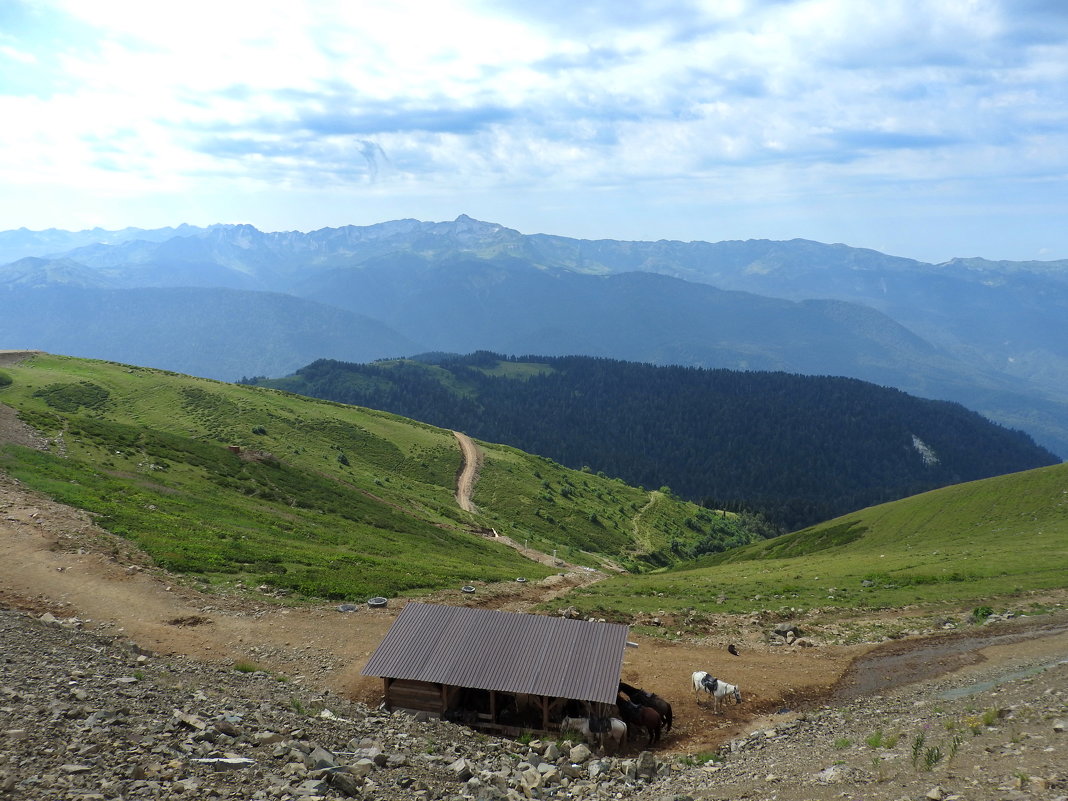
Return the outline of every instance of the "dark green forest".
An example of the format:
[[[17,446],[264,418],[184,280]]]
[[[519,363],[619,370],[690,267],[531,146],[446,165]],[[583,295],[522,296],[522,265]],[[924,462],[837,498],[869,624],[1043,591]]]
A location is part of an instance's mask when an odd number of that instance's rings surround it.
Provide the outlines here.
[[[282,379],[246,379],[242,381],[344,403],[380,409],[551,458],[569,468],[587,468],[647,488],[668,488],[676,495],[718,509],[755,512],[790,531],[864,507],[956,483],[1053,464],[1060,460],[1022,433],[998,425],[956,403],[929,400],[854,379],[651,365],[588,357],[507,357],[480,351],[469,356],[433,355],[364,364],[319,360]]]

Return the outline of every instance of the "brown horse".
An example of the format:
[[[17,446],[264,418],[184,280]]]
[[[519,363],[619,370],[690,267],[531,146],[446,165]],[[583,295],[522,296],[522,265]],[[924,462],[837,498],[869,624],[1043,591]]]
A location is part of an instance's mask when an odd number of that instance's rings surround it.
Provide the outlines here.
[[[648,746],[660,740],[663,722],[661,716],[654,708],[637,704],[622,697],[617,698],[617,704],[622,720],[627,724],[628,728],[632,727],[636,729],[644,728],[648,736]]]
[[[665,730],[671,730],[673,722],[673,713],[671,705],[667,700],[654,693],[647,692],[620,681],[619,690],[628,696],[631,701],[642,706],[654,708],[661,716]]]

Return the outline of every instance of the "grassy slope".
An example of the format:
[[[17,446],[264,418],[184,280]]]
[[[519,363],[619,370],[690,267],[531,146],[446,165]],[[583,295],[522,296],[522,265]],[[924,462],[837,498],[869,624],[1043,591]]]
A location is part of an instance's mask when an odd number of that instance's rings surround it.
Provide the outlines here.
[[[568,601],[587,609],[653,612],[694,607],[700,612],[740,612],[763,608],[790,612],[815,609],[896,608],[912,605],[991,606],[1032,592],[1068,588],[1068,463],[948,487],[863,510],[785,536],[702,558],[696,563],[660,573],[614,578],[585,590]]]
[[[625,562],[695,534],[693,522],[706,512],[669,498],[659,499],[656,526],[638,519],[651,494],[605,478],[564,469],[553,462],[506,447],[482,444],[486,455],[475,497],[480,515],[463,513],[452,498],[460,452],[450,432],[382,413],[287,394],[112,363],[42,355],[2,371],[12,383],[0,386],[0,399],[55,442],[49,454],[11,446],[0,451],[0,468],[62,501],[93,512],[102,526],[133,541],[163,566],[221,582],[267,583],[310,595],[340,598],[419,591],[471,582],[545,576],[550,570],[470,532],[488,526],[536,548],[591,565],[605,558]],[[249,460],[229,451],[229,444],[266,456]]]

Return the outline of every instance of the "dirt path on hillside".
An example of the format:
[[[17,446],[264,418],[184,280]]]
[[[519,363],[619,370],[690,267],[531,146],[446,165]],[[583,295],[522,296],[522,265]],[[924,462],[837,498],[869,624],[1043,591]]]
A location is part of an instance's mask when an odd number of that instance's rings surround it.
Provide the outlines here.
[[[80,618],[89,627],[120,633],[145,650],[213,661],[249,661],[313,687],[328,688],[375,706],[381,701],[380,680],[360,675],[360,669],[404,603],[393,600],[385,610],[361,606],[355,612],[341,612],[334,606],[280,607],[276,599],[257,598],[254,590],[240,597],[203,594],[190,584],[149,567],[126,542],[96,528],[84,514],[35,495],[9,477],[0,475],[0,548],[6,557],[0,561],[0,603],[62,618]],[[622,679],[657,693],[673,703],[677,724],[664,740],[664,749],[691,753],[709,749],[754,727],[762,716],[787,708],[794,711],[823,699],[853,661],[872,646],[770,647],[766,641],[766,626],[724,619],[721,626],[712,626],[702,641],[675,642],[631,632],[638,648],[626,648]],[[591,579],[585,572],[564,572],[541,581],[480,586],[475,593],[445,592],[420,600],[522,611]],[[745,700],[741,706],[728,706],[719,716],[695,703],[688,675],[701,668],[741,686]],[[972,660],[1007,658],[1023,649],[1059,648],[1068,656],[1067,635],[1017,643],[983,651],[981,642],[967,643]],[[918,653],[923,640],[893,642],[892,646]],[[727,654],[726,642],[738,643],[740,656]]]
[[[213,661],[249,661],[313,687],[328,688],[375,706],[381,701],[380,680],[360,675],[360,669],[404,603],[393,600],[385,610],[360,606],[356,612],[341,612],[334,606],[281,607],[274,598],[257,598],[254,590],[240,597],[203,594],[190,584],[146,566],[129,544],[95,528],[85,514],[34,495],[8,476],[0,477],[0,602],[13,607],[85,621],[84,626],[120,633],[145,650]],[[786,708],[795,710],[823,699],[855,658],[870,650],[872,646],[769,647],[763,626],[724,620],[722,629],[711,628],[701,642],[677,642],[631,633],[638,647],[625,649],[622,679],[662,695],[673,703],[677,723],[664,740],[665,749],[690,753],[709,749],[751,728],[761,716]],[[586,573],[564,572],[541,581],[480,586],[475,593],[445,592],[420,600],[521,611],[591,579]],[[741,706],[728,706],[719,716],[695,703],[688,675],[701,668],[741,686],[745,700]],[[1068,634],[1051,637],[999,646],[1005,659],[1023,649],[1058,648],[1068,656]],[[995,658],[996,647],[981,652],[982,643],[970,642],[966,648],[975,654],[971,661]],[[899,641],[892,646],[918,652],[922,639],[913,644]],[[726,653],[727,638],[739,645],[739,657]]]
[[[327,688],[374,706],[381,702],[381,680],[360,675],[360,670],[404,603],[393,599],[388,608],[341,612],[333,605],[286,608],[270,597],[257,598],[254,588],[243,596],[206,594],[189,582],[148,567],[128,543],[96,528],[85,514],[36,495],[8,476],[0,475],[0,588],[0,604],[66,619],[79,618],[87,627],[120,633],[147,651],[221,662],[247,661],[292,677],[303,684]],[[830,647],[786,653],[744,648],[740,657],[729,656],[720,644],[677,643],[631,634],[638,647],[626,649],[622,674],[624,680],[662,694],[675,704],[678,723],[664,745],[674,750],[702,750],[739,731],[751,714],[782,704],[784,696],[794,700],[818,695],[830,687],[860,649]],[[475,593],[443,592],[422,600],[522,612],[591,579],[589,571],[563,572],[540,581],[479,586]],[[743,685],[748,701],[717,716],[697,707],[686,690],[691,670],[717,668],[722,675]],[[724,660],[733,660],[729,671]]]
[[[22,350],[0,349],[0,366],[7,365],[16,364],[28,357],[36,355],[40,355],[44,353],[43,351],[29,350]]]
[[[462,510],[473,513],[477,511],[472,499],[482,461],[482,453],[470,437],[458,431],[453,431],[460,447],[462,456],[461,463],[457,478],[456,501]]]
[[[0,604],[72,620],[72,624],[120,634],[144,650],[209,661],[254,663],[312,688],[330,689],[374,706],[381,702],[381,680],[360,675],[361,668],[405,602],[394,598],[385,610],[356,605],[356,611],[342,612],[337,605],[284,606],[282,601],[247,587],[239,594],[221,595],[202,592],[194,582],[155,570],[131,544],[94,526],[88,515],[37,495],[7,475],[0,476]],[[675,708],[676,726],[664,739],[663,750],[690,753],[711,750],[732,737],[761,725],[762,718],[785,709],[796,710],[823,701],[854,659],[872,650],[872,645],[843,646],[817,641],[817,647],[770,646],[767,623],[757,616],[735,617],[713,618],[699,640],[675,640],[630,632],[638,647],[625,649],[622,679],[667,698]],[[476,592],[444,591],[419,600],[522,612],[599,577],[595,571],[563,565],[559,573],[542,580],[477,586]],[[1011,662],[1024,652],[1068,655],[1068,633],[991,644],[982,640],[961,641],[957,651],[967,652],[970,663],[983,660]],[[689,676],[699,668],[741,686],[745,702],[717,714],[695,703]],[[14,415],[0,415],[0,442],[18,441],[33,447],[35,443]],[[903,668],[877,660],[866,663],[868,673],[883,673],[883,684],[890,684]],[[924,663],[924,638],[891,643]],[[659,631],[672,632],[672,616],[662,612]],[[726,643],[737,643],[739,656],[728,654]],[[934,670],[957,669],[959,665],[941,667],[931,659]],[[1036,617],[1032,629],[1048,622]]]

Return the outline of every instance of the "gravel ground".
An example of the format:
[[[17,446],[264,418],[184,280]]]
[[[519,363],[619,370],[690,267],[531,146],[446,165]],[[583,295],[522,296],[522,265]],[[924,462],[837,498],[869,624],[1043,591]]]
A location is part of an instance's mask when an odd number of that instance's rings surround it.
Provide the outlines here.
[[[147,655],[123,637],[82,630],[79,621],[0,608],[0,799],[78,799],[82,801],[176,798],[308,799],[317,798],[433,799],[622,798],[655,801],[691,799],[929,799],[1068,799],[1068,660],[1050,657],[1061,646],[1029,651],[1022,660],[1004,660],[886,694],[804,712],[783,712],[760,721],[752,733],[727,743],[719,753],[656,758],[647,753],[603,760],[568,742],[522,743],[483,736],[460,726],[376,710],[284,681],[285,677],[182,658]]]
[[[806,799],[962,799],[973,801],[1012,799],[1068,799],[1068,650],[1061,648],[1059,658],[1048,653],[1010,663],[982,666],[967,673],[911,685],[889,693],[810,711],[770,716],[748,736],[731,742],[734,751],[693,770],[677,772],[656,789],[633,796],[637,799],[721,799],[754,798],[799,801]]]

